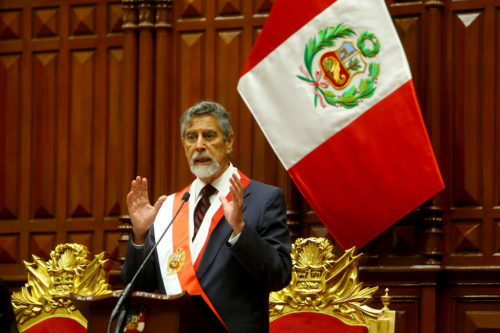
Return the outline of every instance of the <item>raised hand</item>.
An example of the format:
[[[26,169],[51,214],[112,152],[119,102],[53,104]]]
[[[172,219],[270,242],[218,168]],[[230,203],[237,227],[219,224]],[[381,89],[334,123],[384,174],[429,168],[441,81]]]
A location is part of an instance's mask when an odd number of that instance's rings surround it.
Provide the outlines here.
[[[242,219],[243,197],[243,186],[239,177],[235,174],[233,174],[230,179],[230,190],[232,197],[232,201],[228,202],[226,198],[222,196],[219,196],[223,207],[225,217],[228,222],[234,231],[235,235],[239,234],[242,230],[244,226],[244,222]]]
[[[129,215],[132,223],[134,239],[133,240],[135,244],[140,245],[144,243],[148,229],[154,221],[161,206],[166,199],[165,195],[161,196],[154,205],[151,205],[148,195],[148,188],[147,179],[137,176],[135,180],[132,181],[131,186],[131,190],[127,196],[127,203]]]

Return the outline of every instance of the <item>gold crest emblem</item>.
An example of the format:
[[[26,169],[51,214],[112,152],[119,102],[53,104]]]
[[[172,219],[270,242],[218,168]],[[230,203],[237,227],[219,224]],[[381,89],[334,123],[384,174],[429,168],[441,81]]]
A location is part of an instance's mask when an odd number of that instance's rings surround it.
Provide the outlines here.
[[[177,248],[169,257],[168,261],[167,270],[168,274],[174,274],[179,272],[183,267],[185,263],[186,255],[185,251],[181,248]]]
[[[84,245],[70,243],[66,244],[59,244],[50,254],[50,259],[46,261],[32,254],[34,262],[23,261],[28,272],[27,277],[28,282],[20,290],[13,293],[12,298],[12,303],[20,331],[24,331],[49,317],[70,317],[86,327],[87,321],[71,301],[69,294],[73,293],[82,296],[97,296],[111,294],[106,275],[110,267],[104,252],[93,257]]]
[[[304,49],[304,65],[299,65],[300,74],[296,76],[311,86],[314,93],[314,106],[320,103],[321,107],[326,108],[327,104],[339,108],[350,109],[356,107],[364,100],[372,97],[375,93],[380,71],[380,63],[377,59],[381,45],[374,33],[367,31],[360,34],[357,41],[353,39],[357,34],[354,30],[342,23],[319,30],[318,35],[310,38]],[[342,42],[338,48],[333,49],[334,44]],[[352,79],[356,74],[361,74],[358,78]],[[326,48],[325,52],[319,56],[319,54]]]
[[[366,323],[369,318],[378,318],[383,314],[383,310],[373,309],[364,305],[370,300],[378,287],[363,287],[363,283],[358,281],[358,263],[362,254],[355,255],[355,247],[348,250],[340,257],[336,257],[333,251],[333,247],[327,239],[310,237],[305,239],[299,238],[292,246],[292,251],[291,255],[293,263],[292,278],[290,285],[279,291],[270,293],[270,318],[273,320],[290,313],[305,311],[316,311],[331,315],[338,315],[345,322],[351,324]]]

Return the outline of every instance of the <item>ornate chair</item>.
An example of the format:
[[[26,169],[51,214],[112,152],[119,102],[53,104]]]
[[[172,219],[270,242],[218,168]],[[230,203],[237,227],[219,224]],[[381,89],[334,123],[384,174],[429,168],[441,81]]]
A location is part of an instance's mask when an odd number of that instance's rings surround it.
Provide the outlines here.
[[[12,296],[12,302],[18,326],[20,332],[36,333],[69,332],[86,332],[87,321],[71,302],[69,298],[71,293],[84,296],[94,296],[111,294],[107,280],[107,272],[110,268],[104,256],[104,252],[92,258],[85,245],[74,244],[59,244],[50,254],[50,260],[45,261],[34,255],[32,263],[24,261],[28,274],[28,281],[19,292],[14,292]]]
[[[343,332],[394,333],[395,311],[387,309],[390,302],[387,288],[385,296],[381,297],[384,307],[380,309],[375,309],[366,305],[378,287],[363,288],[363,283],[358,281],[358,265],[362,254],[355,255],[355,248],[351,248],[338,258],[332,253],[333,247],[326,238],[310,238],[305,239],[299,238],[292,246],[292,255],[293,266],[291,283],[283,289],[270,294],[270,333],[291,332]]]

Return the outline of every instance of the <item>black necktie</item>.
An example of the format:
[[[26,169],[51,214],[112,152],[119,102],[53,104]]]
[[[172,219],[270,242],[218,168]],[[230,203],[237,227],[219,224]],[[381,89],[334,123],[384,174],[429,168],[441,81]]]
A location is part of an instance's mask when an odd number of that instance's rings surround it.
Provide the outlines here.
[[[194,240],[199,229],[201,225],[205,215],[210,205],[209,197],[217,191],[212,185],[208,184],[200,191],[201,198],[198,202],[197,206],[195,207],[194,214],[194,231],[192,240]]]

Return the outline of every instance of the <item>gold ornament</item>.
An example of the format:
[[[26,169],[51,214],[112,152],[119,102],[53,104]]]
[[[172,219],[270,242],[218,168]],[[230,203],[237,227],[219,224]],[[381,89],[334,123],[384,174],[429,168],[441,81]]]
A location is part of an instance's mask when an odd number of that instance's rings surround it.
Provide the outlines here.
[[[292,313],[303,312],[317,312],[336,317],[345,323],[351,325],[363,325],[369,327],[376,325],[375,321],[383,318],[390,312],[389,317],[394,317],[394,311],[390,311],[387,307],[388,303],[383,309],[375,309],[364,304],[370,300],[378,287],[363,288],[363,283],[358,281],[358,263],[363,254],[355,255],[355,247],[348,250],[338,259],[332,252],[333,247],[327,239],[310,237],[305,239],[299,238],[292,246],[291,254],[293,266],[291,283],[283,289],[270,294],[270,321]],[[385,323],[389,327],[391,323]]]
[[[86,327],[87,321],[74,305],[70,301],[69,297],[72,293],[83,296],[98,296],[112,293],[107,282],[105,265],[108,259],[104,259],[105,252],[96,255],[91,262],[91,255],[85,246],[73,243],[56,245],[55,250],[51,251],[49,260],[45,261],[33,254],[33,262],[24,261],[28,273],[27,277],[28,281],[20,292],[14,292],[12,296],[12,303],[19,328],[21,332],[50,317],[70,317]]]
[[[181,248],[177,248],[175,252],[171,253],[170,257],[169,255],[167,270],[168,274],[175,274],[182,270],[183,266],[185,265],[186,255],[185,251]]]

